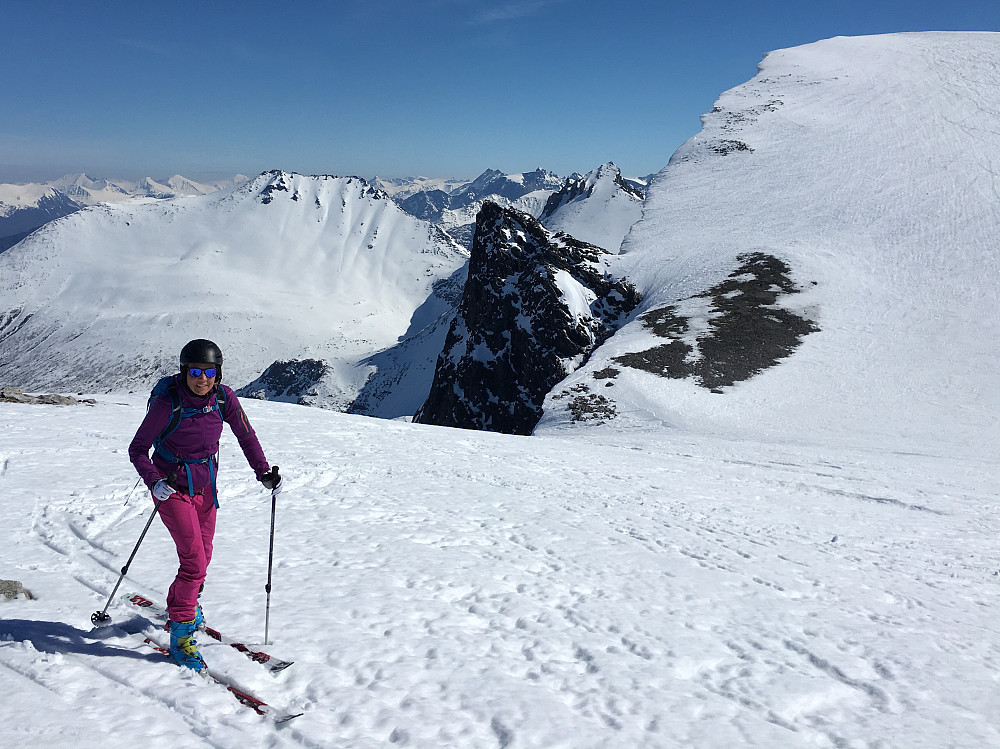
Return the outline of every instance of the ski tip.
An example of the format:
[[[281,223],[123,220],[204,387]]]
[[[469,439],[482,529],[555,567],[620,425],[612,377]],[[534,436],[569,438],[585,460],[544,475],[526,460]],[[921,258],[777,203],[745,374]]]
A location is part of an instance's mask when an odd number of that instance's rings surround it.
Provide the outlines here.
[[[281,725],[287,723],[296,718],[304,714],[305,713],[286,714],[288,713],[274,716],[274,723],[277,725]]]
[[[294,662],[281,661],[269,666],[268,667],[268,671],[274,674],[279,673],[283,671],[294,663]]]

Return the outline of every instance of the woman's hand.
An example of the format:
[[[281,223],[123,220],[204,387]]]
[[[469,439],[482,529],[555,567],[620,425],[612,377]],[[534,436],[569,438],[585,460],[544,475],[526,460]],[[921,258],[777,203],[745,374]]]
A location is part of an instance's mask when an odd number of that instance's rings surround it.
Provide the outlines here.
[[[165,501],[177,491],[164,479],[159,479],[153,486],[151,491],[155,498],[160,501]]]
[[[278,472],[278,466],[273,466],[270,471],[258,477],[258,479],[267,489],[271,490],[273,496],[280,494],[283,488],[283,483],[282,478]]]

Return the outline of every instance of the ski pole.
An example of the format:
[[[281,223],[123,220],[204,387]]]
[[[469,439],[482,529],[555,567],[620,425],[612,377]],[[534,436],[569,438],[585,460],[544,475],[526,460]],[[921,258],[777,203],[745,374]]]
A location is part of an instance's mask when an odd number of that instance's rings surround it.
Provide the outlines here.
[[[140,477],[133,488],[129,493],[126,498],[124,505],[127,506],[130,499],[135,490],[143,479]]]
[[[278,474],[278,466],[273,466],[272,471],[275,481],[275,486],[272,490],[271,520],[270,531],[269,552],[267,582],[265,588],[267,596],[266,599],[265,630],[264,645],[268,645],[269,616],[273,557],[275,520],[276,510],[276,491],[280,478]]]
[[[126,564],[122,567],[120,576],[103,610],[95,612],[91,615],[91,621],[95,626],[108,621],[111,617],[107,614],[107,610],[110,605],[140,546],[161,505],[164,500],[158,499],[154,507],[154,510],[146,524]]]

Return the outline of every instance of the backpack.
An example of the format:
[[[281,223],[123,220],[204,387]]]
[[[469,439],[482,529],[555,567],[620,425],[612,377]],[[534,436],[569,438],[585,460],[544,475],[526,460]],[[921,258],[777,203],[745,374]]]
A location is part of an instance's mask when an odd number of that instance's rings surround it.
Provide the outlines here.
[[[183,407],[177,384],[173,376],[167,376],[159,380],[152,390],[147,405],[147,412],[157,398],[165,394],[169,395],[171,406],[171,417],[166,426],[153,441],[153,449],[162,458],[168,462],[183,465],[187,476],[189,497],[194,495],[192,475],[190,469],[190,464],[207,463],[209,468],[215,505],[219,507],[216,483],[216,465],[218,454],[200,459],[179,458],[163,445],[163,441],[177,429],[182,419],[204,413],[218,412],[223,422],[226,404],[226,395],[224,389],[218,385],[214,386],[215,403],[203,408]]]

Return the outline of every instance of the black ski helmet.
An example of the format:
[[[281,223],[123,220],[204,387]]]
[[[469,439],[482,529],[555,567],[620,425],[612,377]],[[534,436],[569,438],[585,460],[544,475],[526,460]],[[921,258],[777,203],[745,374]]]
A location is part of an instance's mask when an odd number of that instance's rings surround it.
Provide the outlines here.
[[[208,364],[214,364],[218,370],[215,382],[221,382],[223,358],[221,349],[212,341],[205,339],[196,339],[187,343],[181,350],[179,359],[182,372],[186,372],[188,365],[203,363]]]

